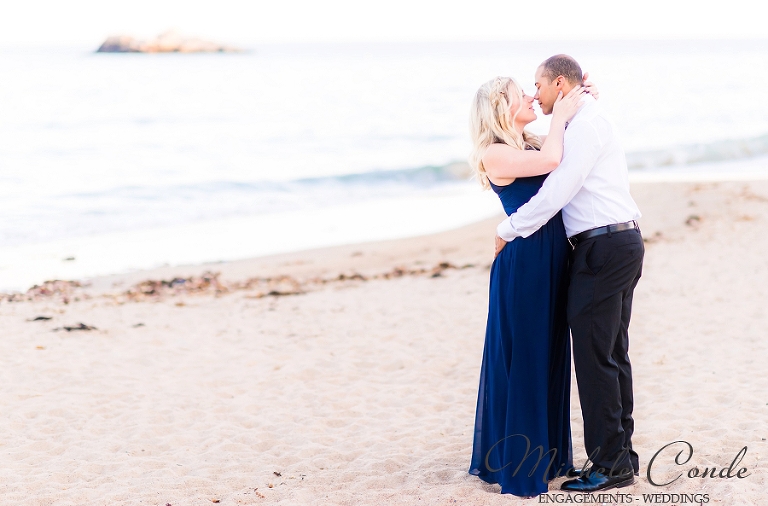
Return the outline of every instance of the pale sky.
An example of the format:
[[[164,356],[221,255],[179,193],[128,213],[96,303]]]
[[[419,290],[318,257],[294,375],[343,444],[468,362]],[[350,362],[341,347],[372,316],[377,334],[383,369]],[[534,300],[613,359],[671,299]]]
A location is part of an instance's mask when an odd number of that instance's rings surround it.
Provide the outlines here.
[[[652,0],[630,2],[619,0],[558,0],[524,3],[507,0],[387,0],[372,2],[361,0],[287,0],[263,1],[226,0],[209,1],[189,0],[138,0],[114,2],[103,0],[7,0],[0,7],[0,46],[68,44],[98,44],[109,34],[125,34],[148,37],[174,27],[185,34],[234,43],[329,41],[408,41],[590,39],[768,38],[765,18],[768,8],[760,0],[729,0],[725,2]]]

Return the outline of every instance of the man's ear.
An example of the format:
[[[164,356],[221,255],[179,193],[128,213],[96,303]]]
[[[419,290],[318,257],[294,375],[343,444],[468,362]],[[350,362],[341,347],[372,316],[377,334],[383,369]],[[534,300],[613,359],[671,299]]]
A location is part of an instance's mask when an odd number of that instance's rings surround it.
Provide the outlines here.
[[[558,76],[556,79],[556,85],[558,89],[562,89],[564,85],[565,80],[564,76]]]

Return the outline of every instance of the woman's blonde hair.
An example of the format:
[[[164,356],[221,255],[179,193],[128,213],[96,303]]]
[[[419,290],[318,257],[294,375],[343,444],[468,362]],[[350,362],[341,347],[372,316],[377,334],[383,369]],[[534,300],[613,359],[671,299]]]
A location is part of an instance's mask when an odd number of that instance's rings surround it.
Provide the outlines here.
[[[506,144],[522,150],[528,145],[537,149],[541,147],[540,139],[535,135],[525,131],[521,134],[514,129],[514,122],[523,105],[523,96],[521,88],[514,79],[507,77],[497,77],[482,85],[477,91],[472,104],[470,116],[470,134],[472,139],[473,147],[469,160],[476,177],[485,190],[490,188],[488,177],[482,162],[482,158],[491,144],[498,143]],[[513,114],[510,110],[511,98],[511,92],[517,96],[520,106]]]

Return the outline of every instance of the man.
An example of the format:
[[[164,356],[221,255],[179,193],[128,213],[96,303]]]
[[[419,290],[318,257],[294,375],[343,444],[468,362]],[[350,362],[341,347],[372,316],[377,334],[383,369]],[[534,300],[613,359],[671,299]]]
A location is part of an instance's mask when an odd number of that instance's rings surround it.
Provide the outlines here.
[[[641,275],[644,248],[640,231],[635,221],[642,215],[629,193],[628,173],[625,156],[612,123],[595,99],[585,94],[584,104],[568,125],[564,137],[564,152],[561,164],[547,178],[538,193],[497,227],[496,254],[511,240],[531,235],[562,209],[563,222],[572,247],[567,313],[573,341],[573,356],[584,423],[585,446],[592,468],[573,472],[580,477],[565,482],[561,488],[568,491],[590,492],[631,485],[639,471],[638,455],[632,448],[631,437],[634,429],[631,367],[628,354],[629,342],[628,330],[634,289]],[[566,55],[556,55],[543,62],[536,72],[536,98],[545,114],[551,114],[559,91],[564,95],[582,82],[582,73],[577,61]]]

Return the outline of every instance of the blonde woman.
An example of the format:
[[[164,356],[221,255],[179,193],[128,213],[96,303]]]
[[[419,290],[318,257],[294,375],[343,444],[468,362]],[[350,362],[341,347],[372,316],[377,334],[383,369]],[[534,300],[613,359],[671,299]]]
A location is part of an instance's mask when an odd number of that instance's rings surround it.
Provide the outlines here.
[[[565,474],[573,468],[570,432],[570,349],[566,310],[569,246],[561,217],[560,212],[529,237],[516,239],[500,250],[491,267],[489,309],[478,396],[470,472],[487,482],[500,484],[502,492],[530,498],[546,492],[548,480]],[[472,105],[470,127],[474,148],[469,159],[481,184],[497,193],[508,216],[535,195],[550,172],[558,166],[562,157],[564,129],[581,105],[581,93],[596,92],[589,82],[586,87],[577,87],[564,98],[561,93],[555,104],[549,134],[541,138],[526,131],[525,127],[537,118],[533,108],[534,97],[525,94],[513,78],[499,77],[480,86]]]

